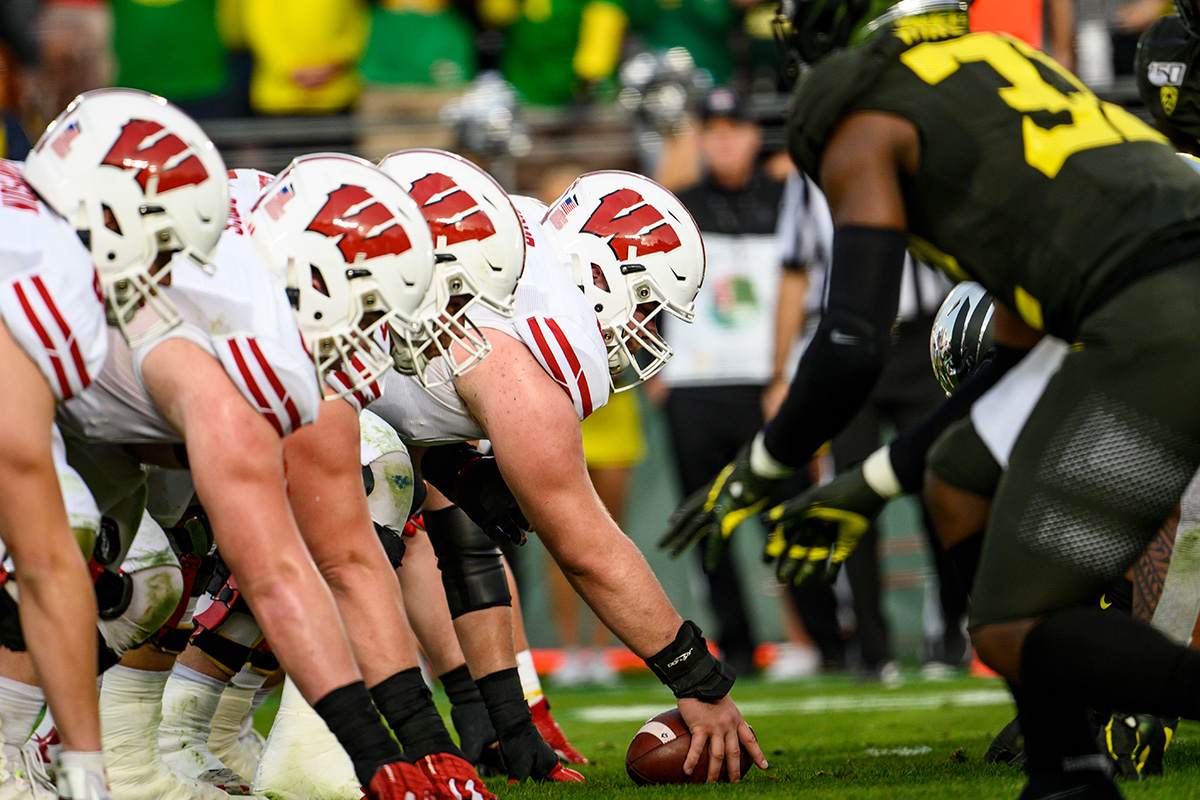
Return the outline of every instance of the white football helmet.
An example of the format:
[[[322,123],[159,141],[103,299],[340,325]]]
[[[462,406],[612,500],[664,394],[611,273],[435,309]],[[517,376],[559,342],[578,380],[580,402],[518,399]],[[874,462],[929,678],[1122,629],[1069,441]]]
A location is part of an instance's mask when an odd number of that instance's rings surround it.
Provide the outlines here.
[[[434,265],[433,243],[417,205],[399,185],[368,161],[346,155],[321,153],[297,158],[262,191],[250,214],[252,236],[265,259],[285,279],[288,295],[322,384],[331,372],[342,372],[349,381],[339,386],[338,397],[356,392],[381,379],[394,364],[393,354],[406,348],[409,337],[423,328],[417,313],[430,287]]]
[[[691,214],[671,192],[645,176],[623,171],[598,171],[581,175],[550,207],[543,222],[553,228],[572,265],[575,280],[596,311],[609,356],[610,377],[614,391],[630,389],[657,373],[674,353],[658,331],[655,320],[663,310],[688,323],[694,318],[694,301],[705,276],[705,253],[701,234]]]
[[[508,318],[513,315],[513,293],[525,266],[525,241],[521,222],[506,193],[492,177],[470,161],[452,153],[431,149],[410,149],[389,154],[380,163],[380,168],[400,183],[418,203],[431,231],[437,260],[433,288],[422,316],[426,322],[425,339],[431,346],[413,350],[421,355],[411,369],[401,364],[401,370],[416,374],[425,387],[440,385],[466,372],[491,352],[491,345],[467,314],[476,304]],[[430,359],[441,355],[448,368],[443,378],[434,379],[427,369]]]
[[[176,307],[157,287],[167,284],[173,261],[155,266],[162,253],[176,252],[211,274],[211,258],[228,219],[229,193],[225,164],[208,137],[190,117],[160,97],[131,89],[102,89],[81,94],[51,123],[25,161],[24,177],[48,206],[72,224],[90,251],[107,299],[109,323],[118,327],[132,346],[151,341],[183,321]],[[158,318],[151,324],[140,320],[135,332],[127,326],[141,307]]]

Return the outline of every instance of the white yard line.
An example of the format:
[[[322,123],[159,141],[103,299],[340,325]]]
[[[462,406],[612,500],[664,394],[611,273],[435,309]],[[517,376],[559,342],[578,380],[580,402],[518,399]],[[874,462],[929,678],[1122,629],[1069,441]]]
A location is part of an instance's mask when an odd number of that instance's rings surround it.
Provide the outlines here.
[[[952,707],[973,707],[1011,704],[1011,696],[1007,690],[997,689],[973,690],[936,692],[906,695],[871,694],[839,695],[770,701],[741,701],[737,705],[745,716],[816,714],[831,712],[929,710]],[[661,703],[617,706],[605,705],[589,706],[556,712],[557,716],[592,722],[625,722],[644,721],[664,711],[668,706]]]

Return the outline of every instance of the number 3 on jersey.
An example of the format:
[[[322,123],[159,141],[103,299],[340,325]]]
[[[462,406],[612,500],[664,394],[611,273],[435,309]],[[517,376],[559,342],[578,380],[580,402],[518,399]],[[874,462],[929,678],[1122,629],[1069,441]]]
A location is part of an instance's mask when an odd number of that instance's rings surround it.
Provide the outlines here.
[[[1055,177],[1069,156],[1081,151],[1129,141],[1165,141],[1164,137],[1121,108],[1100,100],[1046,55],[1012,39],[988,34],[975,34],[943,41],[922,43],[906,51],[900,60],[926,83],[937,84],[968,63],[981,62],[989,66],[1009,85],[998,89],[999,96],[1010,108],[1022,114],[1025,158],[1028,164],[1051,178]],[[1043,77],[1034,62],[1039,63],[1075,88],[1065,93]],[[1070,119],[1049,127],[1039,124],[1031,115],[1064,114]]]

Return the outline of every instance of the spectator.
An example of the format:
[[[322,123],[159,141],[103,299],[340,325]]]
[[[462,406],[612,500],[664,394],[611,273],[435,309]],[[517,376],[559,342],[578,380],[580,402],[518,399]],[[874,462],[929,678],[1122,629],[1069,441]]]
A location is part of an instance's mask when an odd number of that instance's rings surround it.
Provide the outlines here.
[[[365,52],[359,67],[362,78],[369,84],[440,89],[459,89],[475,77],[477,66],[475,31],[471,21],[449,0],[382,0],[372,5],[370,13],[370,31]]]
[[[503,43],[500,55],[500,69],[506,79],[514,85],[524,101],[536,105],[559,106],[577,99],[585,99],[601,92],[601,84],[611,78],[617,67],[627,19],[620,0],[548,0],[535,4],[509,0],[486,0],[481,5],[481,18],[486,25],[503,31]]]
[[[740,27],[743,3],[738,0],[625,0],[631,31],[640,37],[647,49],[663,51],[680,46],[689,52],[698,67],[707,71],[716,85],[728,84],[735,76],[736,61],[732,42]]]
[[[218,31],[216,0],[179,0],[169,3],[148,3],[143,0],[110,0],[112,15],[112,49],[117,62],[117,84],[150,92],[167,98],[194,118],[201,120],[232,116],[233,107],[228,51]]]

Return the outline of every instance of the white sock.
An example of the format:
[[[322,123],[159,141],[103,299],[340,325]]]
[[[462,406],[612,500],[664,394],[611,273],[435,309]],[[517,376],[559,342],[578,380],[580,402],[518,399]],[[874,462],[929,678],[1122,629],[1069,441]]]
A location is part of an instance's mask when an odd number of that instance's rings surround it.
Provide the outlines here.
[[[534,663],[531,651],[527,649],[516,653],[517,666],[524,696],[528,704],[532,706],[538,702],[545,696]]]
[[[0,744],[4,756],[13,764],[17,752],[27,739],[35,726],[44,706],[44,695],[40,687],[26,684],[0,676]]]
[[[1194,523],[1185,525],[1182,521],[1177,531],[1174,548],[1167,570],[1161,595],[1152,619],[1152,625],[1169,638],[1186,646],[1190,641],[1200,610],[1200,526]]]
[[[159,729],[159,746],[165,763],[174,770],[190,778],[196,779],[208,772],[221,770],[224,765],[208,750],[208,741],[212,718],[225,688],[224,682],[177,664],[174,668],[165,688],[162,702],[163,716]]]

